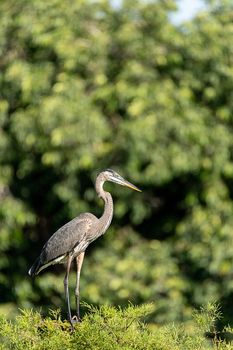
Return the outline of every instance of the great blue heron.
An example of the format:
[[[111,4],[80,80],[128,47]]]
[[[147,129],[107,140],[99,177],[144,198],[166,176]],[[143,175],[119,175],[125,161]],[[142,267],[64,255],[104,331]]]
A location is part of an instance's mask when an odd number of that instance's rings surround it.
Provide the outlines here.
[[[61,263],[67,263],[66,274],[64,280],[65,295],[67,303],[69,321],[72,327],[74,322],[80,321],[79,304],[80,295],[79,290],[80,273],[84,257],[85,251],[89,244],[105,233],[111,222],[113,215],[113,202],[111,194],[103,190],[103,185],[105,181],[110,181],[137,191],[142,192],[135,186],[126,180],[114,171],[110,169],[106,169],[99,174],[96,179],[95,188],[98,196],[103,199],[105,205],[103,214],[99,219],[91,213],[83,213],[67,223],[55,232],[45,244],[40,254],[28,272],[30,276],[34,276],[50,265]],[[76,311],[77,317],[72,318],[71,314],[70,305],[68,281],[71,263],[74,259],[76,260],[77,272],[75,293],[76,303]]]

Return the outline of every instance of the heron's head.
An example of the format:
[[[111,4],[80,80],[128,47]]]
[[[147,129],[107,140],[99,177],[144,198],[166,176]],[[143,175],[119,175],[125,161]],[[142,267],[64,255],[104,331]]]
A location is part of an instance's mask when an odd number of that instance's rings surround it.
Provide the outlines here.
[[[118,173],[111,169],[107,169],[102,172],[102,173],[104,181],[108,181],[116,183],[123,186],[128,187],[136,191],[142,192],[141,191],[141,190],[131,183],[123,178]]]

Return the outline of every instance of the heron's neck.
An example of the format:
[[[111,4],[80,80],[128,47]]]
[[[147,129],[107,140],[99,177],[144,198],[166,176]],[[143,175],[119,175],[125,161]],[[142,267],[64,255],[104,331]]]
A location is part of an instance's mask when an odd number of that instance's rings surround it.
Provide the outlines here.
[[[113,202],[111,194],[109,192],[105,192],[105,197],[102,197],[105,203],[104,210],[103,214],[102,215],[99,220],[100,225],[102,234],[104,234],[110,225],[112,220],[113,214]]]
[[[103,186],[104,182],[97,178],[96,183],[96,190],[99,197],[103,199],[105,204],[104,209],[104,211],[102,215],[99,219],[99,232],[101,232],[101,234],[104,234],[108,228],[112,220],[113,214],[113,202],[111,194],[108,192],[104,191]]]

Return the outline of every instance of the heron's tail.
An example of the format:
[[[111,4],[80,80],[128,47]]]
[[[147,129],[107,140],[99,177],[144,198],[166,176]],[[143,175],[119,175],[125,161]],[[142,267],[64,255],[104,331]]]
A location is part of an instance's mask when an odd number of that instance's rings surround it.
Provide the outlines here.
[[[31,277],[33,277],[38,274],[41,266],[40,261],[40,257],[38,257],[35,261],[34,263],[29,270],[28,273]]]

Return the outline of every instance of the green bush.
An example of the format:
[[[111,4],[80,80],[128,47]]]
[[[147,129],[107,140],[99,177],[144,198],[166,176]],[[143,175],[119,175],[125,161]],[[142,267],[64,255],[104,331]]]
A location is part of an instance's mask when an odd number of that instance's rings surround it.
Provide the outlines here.
[[[90,250],[83,269],[82,284],[82,298],[96,304],[106,302],[125,305],[128,299],[140,303],[150,300],[158,302],[160,308],[151,316],[156,322],[190,320],[192,306],[199,306],[213,300],[221,302],[226,323],[233,320],[232,296],[233,292],[232,270],[233,258],[232,234],[233,218],[233,161],[232,114],[233,107],[232,44],[232,1],[206,1],[206,10],[188,23],[179,26],[172,23],[169,17],[176,6],[173,0],[141,1],[124,0],[118,8],[106,0],[95,1],[29,0],[0,0],[0,250],[0,312],[12,316],[18,307],[61,306],[63,298],[63,286],[59,268],[54,268],[53,273],[44,273],[34,282],[27,277],[28,269],[45,242],[57,228],[81,212],[90,211],[99,216],[102,209],[93,187],[93,181],[98,170],[114,166],[123,175],[143,189],[141,196],[106,184],[114,196],[115,210],[112,226],[115,238],[107,232],[106,239],[95,243],[99,250]],[[122,232],[133,237],[130,243],[123,237]]]
[[[219,315],[218,309],[216,305],[208,305],[205,310],[195,314],[195,328],[188,332],[184,327],[172,324],[161,327],[152,326],[144,323],[145,318],[151,310],[151,305],[141,305],[139,308],[131,305],[124,309],[105,306],[99,308],[95,308],[86,304],[87,312],[81,323],[75,325],[75,330],[72,332],[69,324],[61,320],[59,312],[51,312],[51,316],[43,319],[40,313],[31,311],[22,311],[21,315],[16,318],[15,322],[10,322],[3,318],[0,321],[0,337],[1,341],[0,350],[16,350],[31,349],[35,350],[84,349],[103,350],[118,349],[129,350],[133,349],[162,350],[201,350],[214,349],[219,350],[228,349],[232,349],[230,343],[218,340],[217,334],[215,328],[215,323]],[[214,339],[208,340],[205,336],[204,332],[209,332]]]

